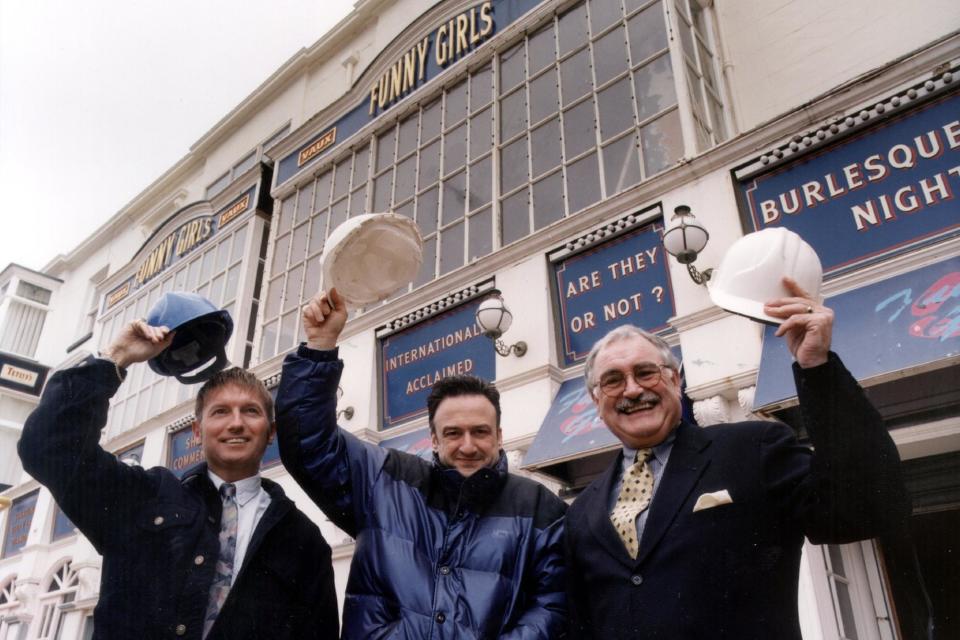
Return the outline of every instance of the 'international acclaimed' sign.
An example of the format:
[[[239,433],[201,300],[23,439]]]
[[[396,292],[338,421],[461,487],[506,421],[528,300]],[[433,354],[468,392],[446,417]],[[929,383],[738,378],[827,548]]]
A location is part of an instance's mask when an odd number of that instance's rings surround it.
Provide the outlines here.
[[[463,58],[507,26],[539,4],[543,0],[490,0],[470,7],[436,25],[429,33],[407,47],[393,59],[385,71],[373,79],[369,85],[363,100],[335,122],[328,124],[307,142],[277,162],[276,185],[282,185],[303,168],[333,148],[338,140],[345,140],[438,75],[455,62]]]
[[[466,303],[407,329],[392,334],[381,341],[381,397],[383,412],[383,428],[387,429],[426,413],[426,400],[433,385],[437,380],[451,375],[470,374],[491,381],[495,376],[495,355],[492,342],[483,335],[475,319],[480,300]]]
[[[0,386],[27,393],[35,396],[39,396],[45,382],[49,368],[31,361],[5,353],[0,353]]]
[[[39,491],[35,491],[15,500],[9,510],[7,516],[2,557],[6,558],[18,553],[26,544],[36,506]]]
[[[200,216],[185,222],[161,239],[141,261],[133,276],[106,294],[104,311],[110,309],[149,282],[192,253],[196,249],[210,240],[218,231],[251,208],[256,185],[238,199],[215,214],[207,216]]]
[[[941,263],[922,268],[852,291],[828,298],[826,304],[834,309],[836,316],[833,332],[833,347],[856,378],[862,381],[912,369],[918,370],[926,365],[949,358],[960,356],[960,256]],[[762,357],[754,407],[759,408],[792,399],[796,394],[791,368],[792,359],[784,341],[773,336],[776,327],[767,327],[764,336]]]
[[[757,230],[770,226],[784,226],[798,233],[816,249],[826,274],[854,266],[923,241],[928,241],[960,230],[960,207],[953,195],[960,186],[960,93],[955,93],[897,117],[881,122],[860,134],[766,173],[740,182],[740,196],[749,229]]]
[[[649,225],[554,263],[554,298],[558,301],[564,366],[570,366],[584,359],[593,343],[615,327],[629,323],[654,333],[666,327],[668,319],[674,315],[674,304],[662,242],[660,225]]]

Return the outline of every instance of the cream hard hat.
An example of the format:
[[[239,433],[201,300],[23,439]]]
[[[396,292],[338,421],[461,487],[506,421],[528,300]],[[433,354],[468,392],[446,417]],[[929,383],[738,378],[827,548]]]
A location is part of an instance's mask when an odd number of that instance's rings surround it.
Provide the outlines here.
[[[423,243],[418,227],[412,220],[404,216],[391,213],[373,213],[352,217],[335,228],[328,238],[321,258],[323,285],[324,289],[336,288],[349,306],[358,307],[381,301],[413,280],[419,271],[423,258]]]
[[[797,234],[783,227],[771,227],[741,237],[728,249],[710,281],[709,292],[712,301],[718,306],[728,311],[767,323],[778,324],[784,320],[767,315],[763,311],[764,303],[772,299],[791,296],[781,281],[785,275],[795,280],[815,301],[819,301],[822,282],[822,266],[814,249]]]

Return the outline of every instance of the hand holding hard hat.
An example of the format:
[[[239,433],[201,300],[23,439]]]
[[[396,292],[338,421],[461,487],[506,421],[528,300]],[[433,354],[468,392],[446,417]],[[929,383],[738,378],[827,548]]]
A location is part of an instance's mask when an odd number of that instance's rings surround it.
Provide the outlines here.
[[[772,227],[742,236],[729,248],[710,282],[709,293],[714,303],[729,311],[768,324],[779,324],[776,335],[785,337],[791,352],[801,367],[807,368],[826,362],[832,332],[833,312],[819,303],[822,283],[822,267],[816,251],[796,233],[781,227]]]
[[[334,287],[329,292],[322,290],[302,308],[302,317],[307,346],[312,349],[323,350],[330,350],[336,347],[337,341],[347,319],[346,303]]]
[[[117,336],[103,352],[103,356],[112,361],[119,367],[126,368],[132,364],[146,361],[158,355],[172,343],[174,335],[167,326],[151,326],[144,320],[138,320],[133,321],[121,328]]]
[[[329,290],[336,289],[347,305],[357,308],[384,300],[398,289],[413,281],[419,271],[423,258],[422,239],[417,225],[407,217],[391,213],[376,213],[357,216],[349,219],[333,230],[327,240],[321,260],[322,266],[323,288]]]

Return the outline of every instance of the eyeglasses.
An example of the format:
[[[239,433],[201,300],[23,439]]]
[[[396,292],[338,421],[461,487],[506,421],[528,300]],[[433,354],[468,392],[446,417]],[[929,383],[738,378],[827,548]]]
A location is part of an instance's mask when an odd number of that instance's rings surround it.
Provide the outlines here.
[[[673,370],[667,365],[652,363],[639,363],[634,365],[630,373],[636,385],[646,388],[653,387],[661,381],[663,369]],[[605,373],[601,376],[596,386],[606,395],[610,397],[615,397],[620,395],[626,387],[627,380],[625,372],[614,370]]]

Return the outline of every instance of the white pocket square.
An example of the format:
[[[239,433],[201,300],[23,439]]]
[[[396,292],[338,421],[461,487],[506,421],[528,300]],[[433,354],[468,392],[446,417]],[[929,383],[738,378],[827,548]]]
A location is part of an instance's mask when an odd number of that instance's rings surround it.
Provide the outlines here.
[[[693,508],[693,512],[711,508],[727,504],[731,504],[733,501],[727,490],[722,490],[710,493],[705,493],[699,496]]]

